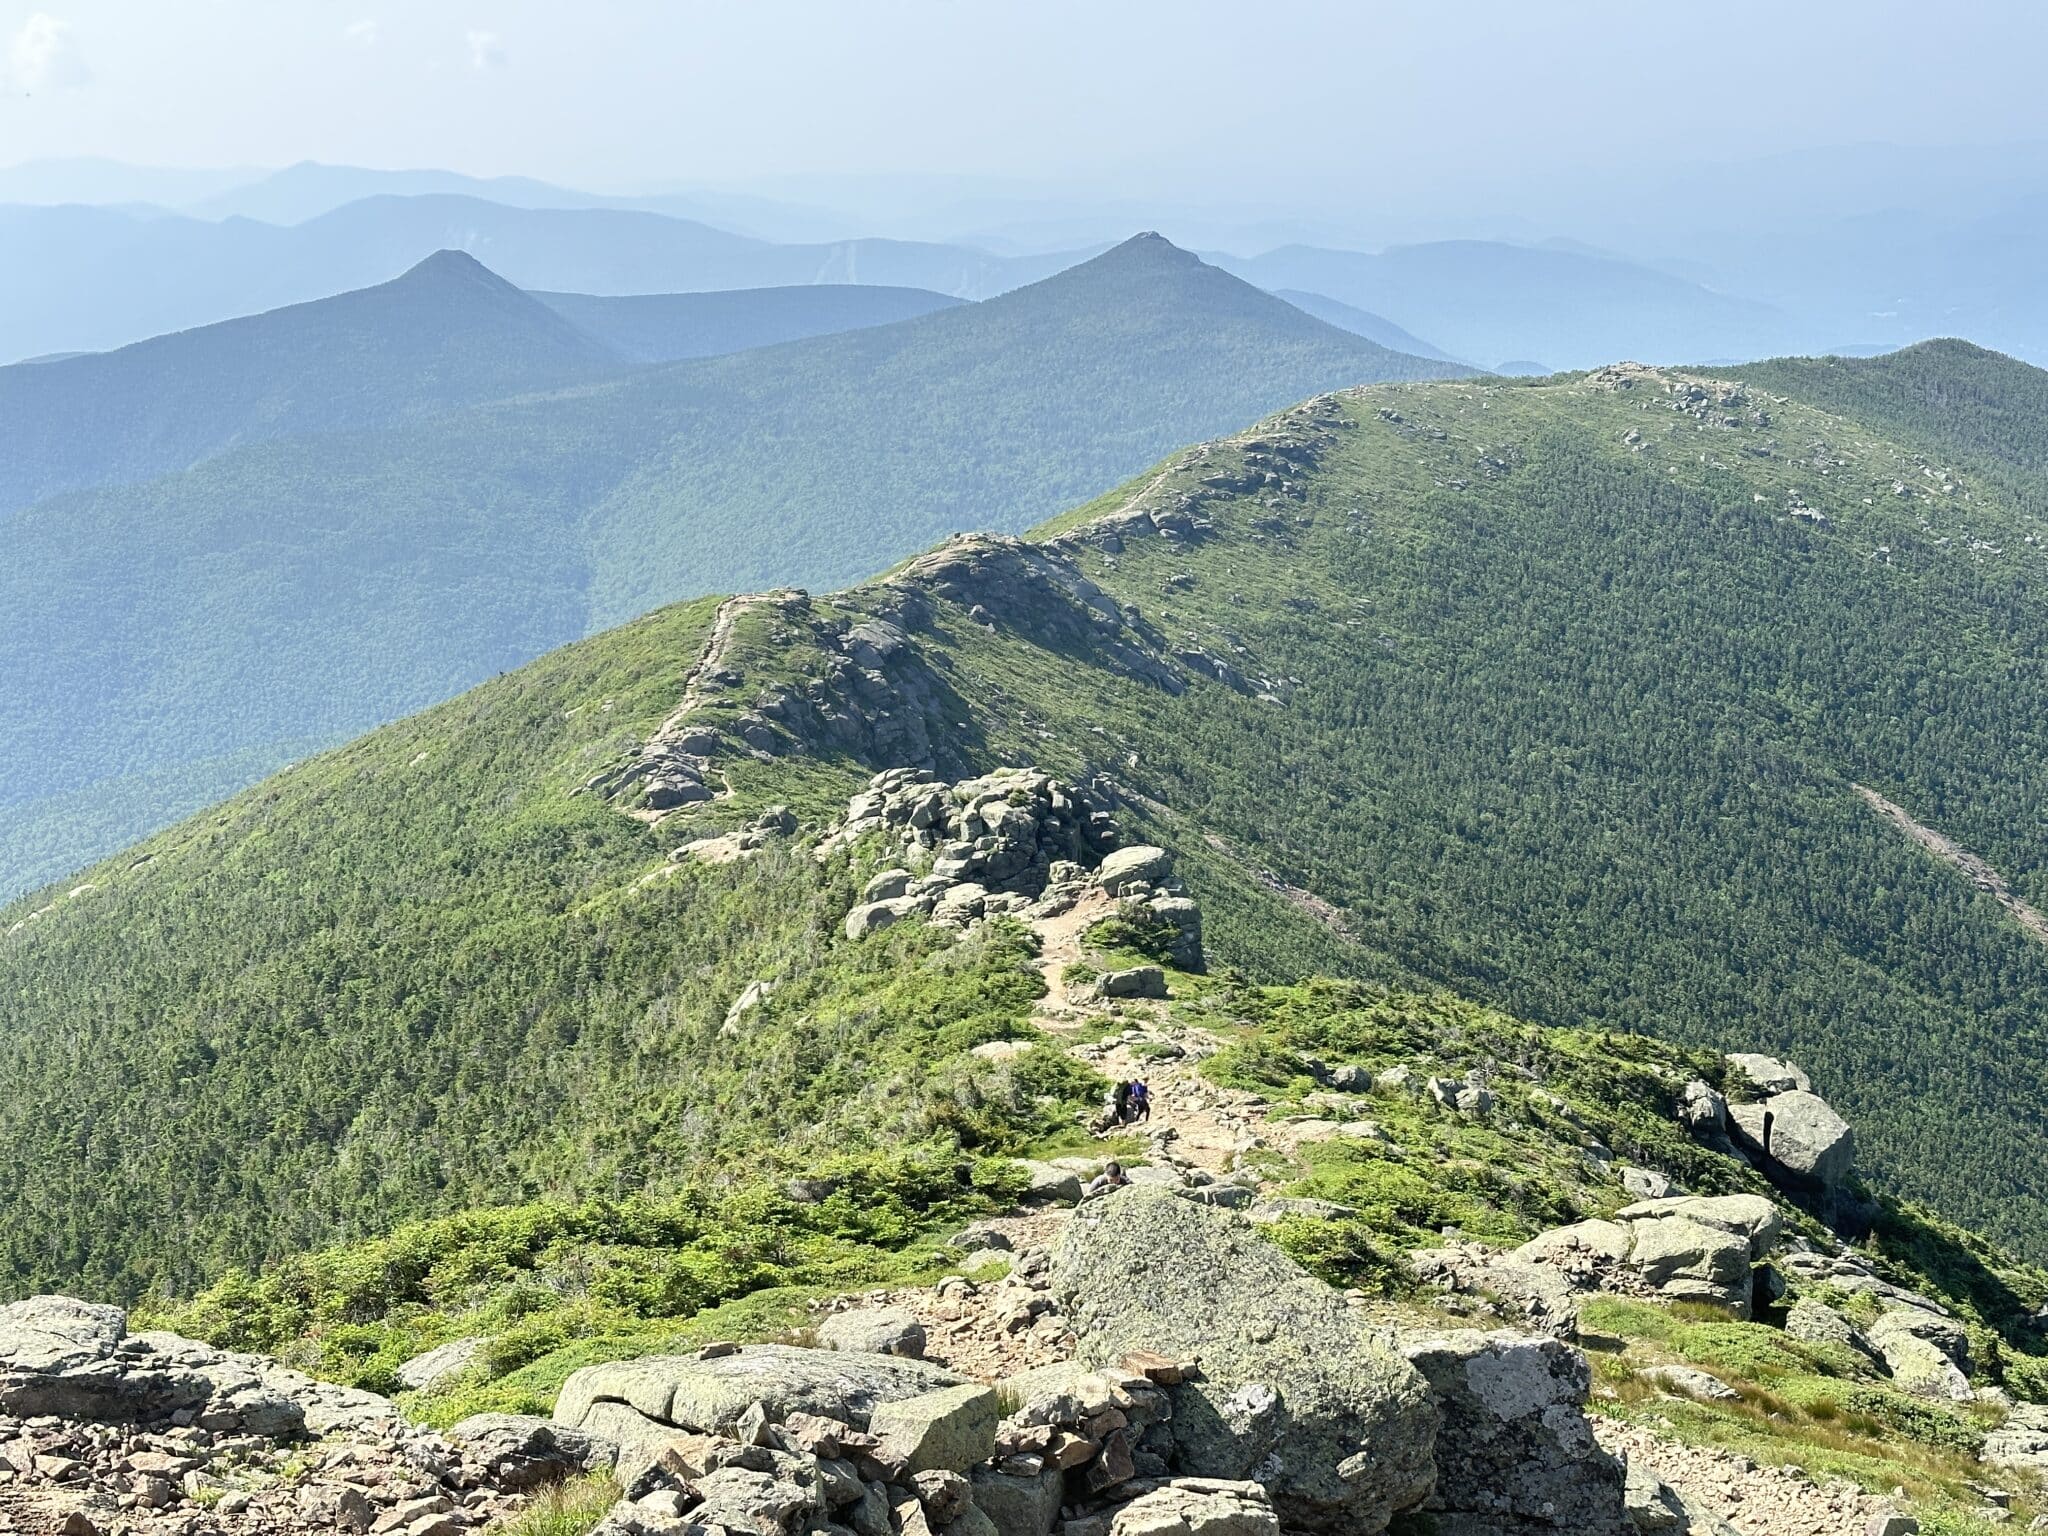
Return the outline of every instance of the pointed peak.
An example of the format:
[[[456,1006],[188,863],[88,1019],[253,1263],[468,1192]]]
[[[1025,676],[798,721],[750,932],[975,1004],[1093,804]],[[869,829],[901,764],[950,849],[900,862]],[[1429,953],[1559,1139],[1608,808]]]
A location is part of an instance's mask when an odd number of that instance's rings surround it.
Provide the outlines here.
[[[395,280],[399,283],[410,285],[456,282],[484,284],[494,288],[512,288],[511,284],[466,252],[450,248],[440,250],[421,260]]]

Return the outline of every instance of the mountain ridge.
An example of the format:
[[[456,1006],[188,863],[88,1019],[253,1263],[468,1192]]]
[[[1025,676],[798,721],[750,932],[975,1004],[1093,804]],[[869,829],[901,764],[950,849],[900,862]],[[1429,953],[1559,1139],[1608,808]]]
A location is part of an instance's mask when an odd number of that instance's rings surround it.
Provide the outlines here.
[[[89,490],[39,503],[9,521],[15,559],[0,575],[0,650],[20,680],[5,709],[0,838],[59,839],[35,826],[36,804],[120,775],[177,773],[195,759],[245,763],[284,742],[329,741],[428,703],[606,623],[695,592],[796,581],[840,585],[967,522],[1025,525],[1133,471],[1175,444],[1230,428],[1286,400],[1338,382],[1449,371],[1375,347],[1197,261],[1164,254],[1161,241],[1089,263],[998,299],[866,329],[652,368],[377,429],[255,444],[136,487]],[[131,835],[167,814],[143,795],[125,829]],[[36,882],[5,852],[15,889]],[[199,808],[180,778],[176,811]]]

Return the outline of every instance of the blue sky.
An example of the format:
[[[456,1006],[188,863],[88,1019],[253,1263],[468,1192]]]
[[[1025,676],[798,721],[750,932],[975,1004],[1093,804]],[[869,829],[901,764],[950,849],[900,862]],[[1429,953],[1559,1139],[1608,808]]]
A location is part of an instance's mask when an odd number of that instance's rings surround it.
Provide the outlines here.
[[[1211,0],[1030,0],[1010,5],[953,0],[585,0],[462,5],[443,0],[0,0],[0,161],[97,154],[164,165],[286,164],[300,159],[524,174],[600,187],[874,173],[1007,177],[1085,187],[1194,189],[1231,177],[1312,186],[1318,176],[1373,176],[1411,190],[1543,164],[1622,167],[1659,158],[1733,159],[1778,149],[1873,140],[1931,144],[2048,138],[2037,77],[2048,36],[2048,8],[2036,4],[1807,0],[1678,7],[1612,0],[1224,4]]]

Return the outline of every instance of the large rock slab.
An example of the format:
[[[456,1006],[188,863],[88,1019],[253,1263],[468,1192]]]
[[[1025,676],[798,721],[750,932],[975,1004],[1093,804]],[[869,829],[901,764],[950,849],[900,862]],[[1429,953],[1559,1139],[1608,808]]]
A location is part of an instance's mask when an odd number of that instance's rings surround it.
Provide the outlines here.
[[[1443,1536],[1467,1531],[1499,1536],[1629,1536],[1622,1464],[1598,1446],[1583,1412],[1590,1388],[1590,1369],[1583,1353],[1556,1339],[1504,1331],[1460,1330],[1402,1337],[1401,1353],[1426,1378],[1439,1415],[1436,1488],[1426,1504]]]
[[[1965,1370],[1969,1362],[1967,1331],[1954,1319],[1912,1307],[1898,1307],[1881,1314],[1864,1333],[1867,1343],[1882,1359],[1898,1389],[1916,1396],[1961,1403],[1973,1400],[1974,1393]]]
[[[965,1379],[936,1365],[900,1357],[774,1345],[754,1345],[710,1360],[678,1355],[654,1356],[587,1367],[570,1375],[558,1397],[553,1417],[569,1427],[583,1427],[592,1407],[603,1402],[621,1402],[656,1423],[697,1432],[731,1435],[748,1409],[758,1402],[776,1423],[792,1412],[810,1413],[866,1430],[879,1404],[965,1384]]]
[[[1200,1363],[1200,1376],[1173,1387],[1170,1425],[1176,1462],[1185,1473],[1228,1479],[1257,1477],[1289,1528],[1368,1535],[1384,1530],[1394,1512],[1417,1505],[1433,1487],[1436,1413],[1424,1378],[1404,1360],[1369,1337],[1338,1294],[1300,1268],[1240,1216],[1178,1198],[1168,1191],[1131,1186],[1083,1207],[1069,1223],[1055,1254],[1053,1287],[1084,1363],[1106,1366],[1138,1350]]]
[[[1793,1089],[1754,1103],[1729,1105],[1728,1114],[1734,1139],[1747,1152],[1787,1182],[1833,1190],[1848,1176],[1854,1159],[1854,1136],[1847,1122],[1816,1094]]]
[[[128,1334],[122,1310],[62,1297],[38,1296],[0,1308],[0,1413],[20,1417],[44,1415],[108,1422],[148,1422],[188,1409],[233,1415],[243,1430],[273,1438],[364,1430],[399,1419],[397,1407],[378,1395],[316,1381],[265,1357],[225,1351],[169,1333]]]
[[[868,1426],[891,1454],[900,1456],[912,1473],[936,1471],[961,1473],[993,1456],[1000,1413],[996,1391],[975,1382],[877,1403]]]

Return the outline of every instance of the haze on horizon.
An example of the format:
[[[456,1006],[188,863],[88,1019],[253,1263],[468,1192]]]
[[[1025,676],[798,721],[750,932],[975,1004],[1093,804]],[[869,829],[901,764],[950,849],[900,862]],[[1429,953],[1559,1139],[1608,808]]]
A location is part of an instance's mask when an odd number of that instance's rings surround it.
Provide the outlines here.
[[[767,0],[743,6],[600,0],[570,9],[524,0],[488,5],[215,1],[177,9],[127,0],[5,0],[0,9],[0,164],[93,158],[175,168],[281,167],[300,161],[527,176],[607,193],[713,186],[858,210],[882,233],[963,233],[985,204],[1058,210],[1228,209],[1241,223],[1338,228],[1356,239],[1498,232],[1603,237],[1642,176],[1670,180],[1675,168],[1792,160],[1823,204],[1838,174],[1876,184],[1918,165],[1933,189],[1954,180],[1955,155],[1888,155],[1850,146],[2000,146],[1994,169],[2048,138],[2034,72],[2048,42],[2048,10],[2008,1],[1960,6],[1933,24],[1924,8],[1898,0],[1782,7],[1749,0],[1687,12],[1604,0],[1541,8],[1492,0],[1451,8],[1317,3],[1254,12],[1215,0],[1132,0],[1111,7],[1066,0],[1003,8],[934,0]]]

